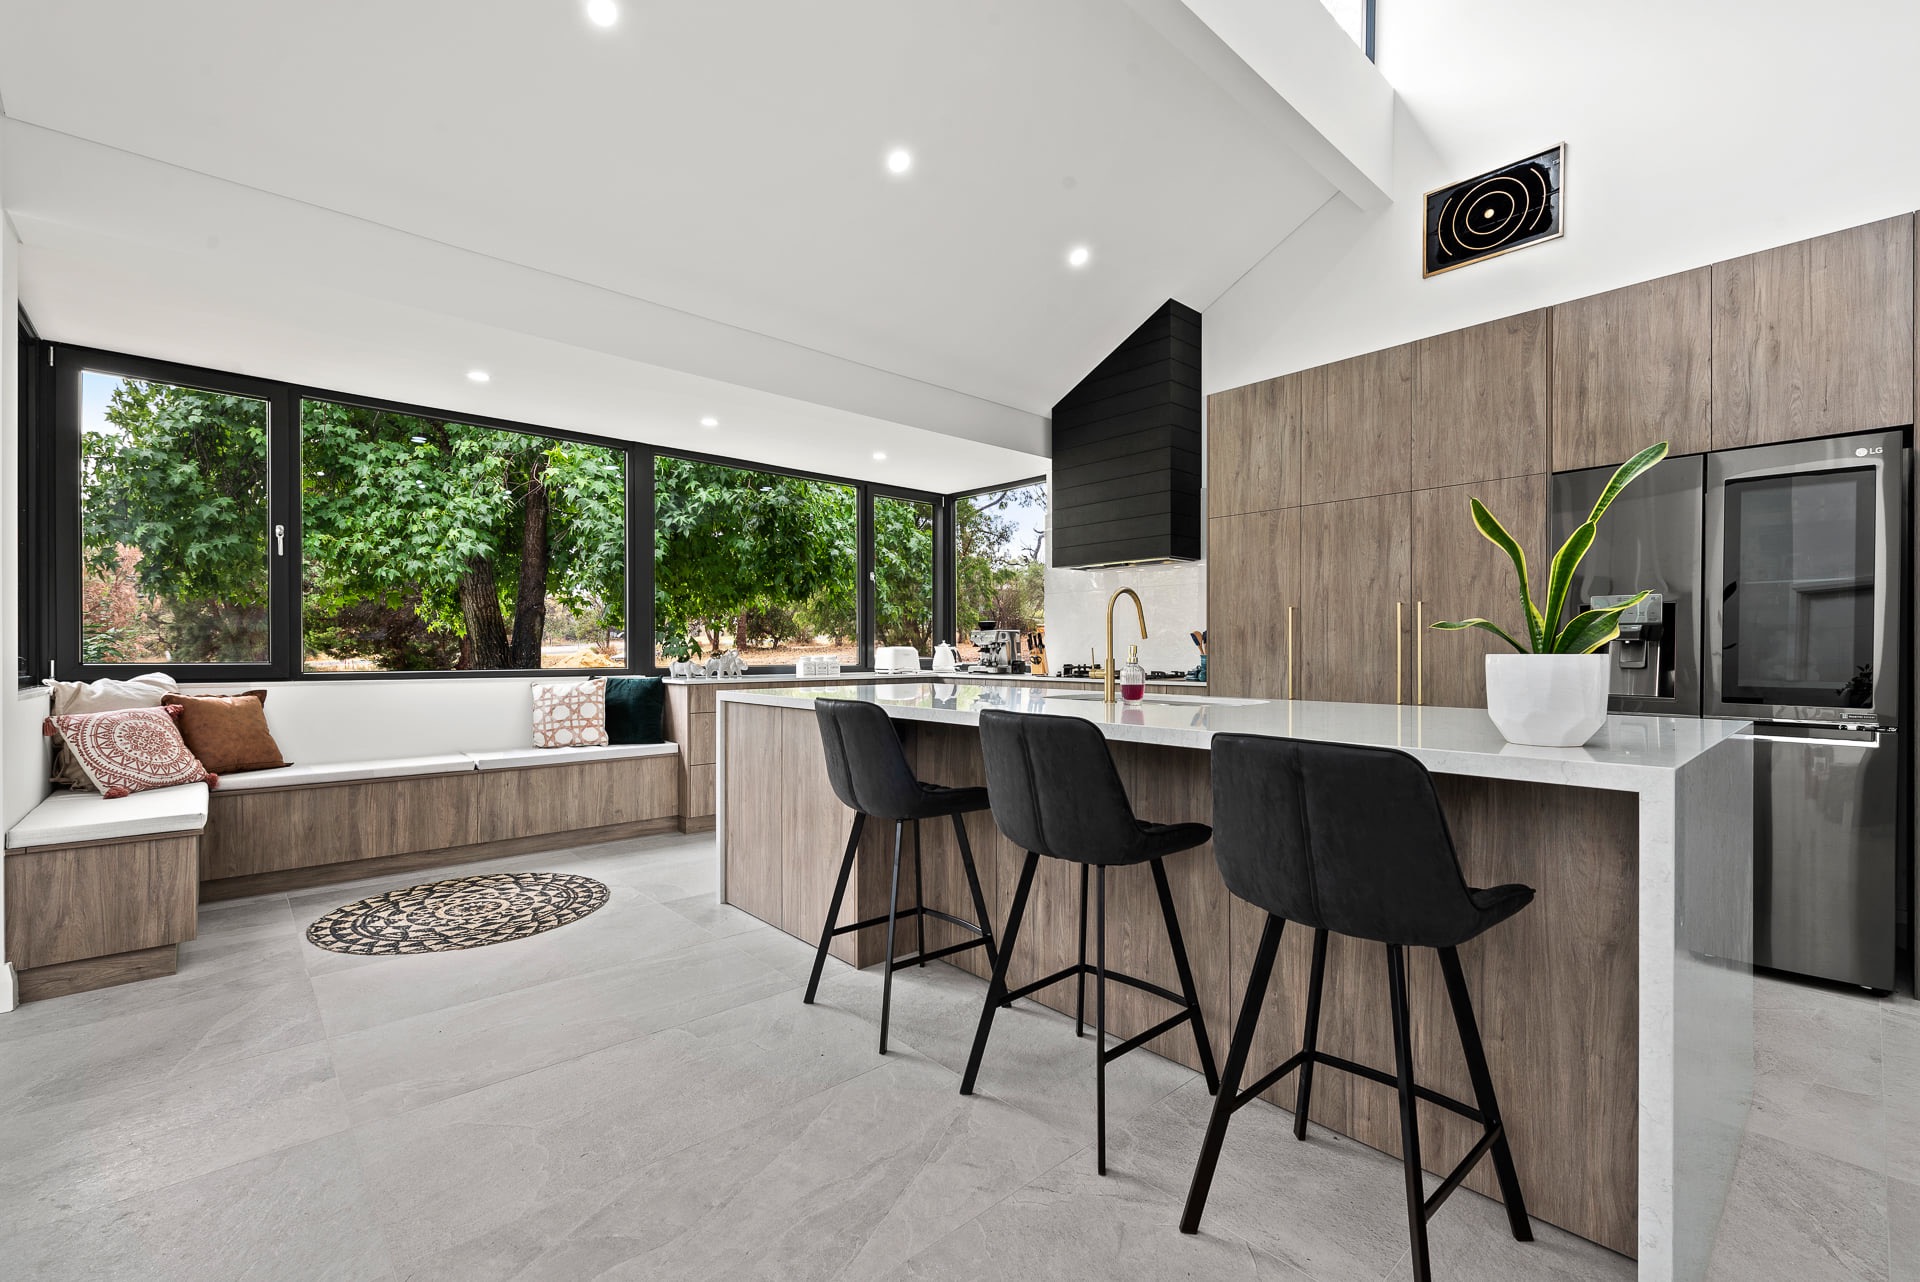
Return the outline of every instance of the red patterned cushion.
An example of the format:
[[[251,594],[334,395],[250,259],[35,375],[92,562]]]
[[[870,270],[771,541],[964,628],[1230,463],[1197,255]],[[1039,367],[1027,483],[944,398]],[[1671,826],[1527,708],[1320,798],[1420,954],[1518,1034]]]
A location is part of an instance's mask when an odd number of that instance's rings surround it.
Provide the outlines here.
[[[68,714],[47,718],[48,733],[58,733],[94,787],[108,798],[123,797],[136,792],[201,781],[217,786],[217,776],[208,773],[186,745],[175,724],[178,708],[139,708],[88,714]]]

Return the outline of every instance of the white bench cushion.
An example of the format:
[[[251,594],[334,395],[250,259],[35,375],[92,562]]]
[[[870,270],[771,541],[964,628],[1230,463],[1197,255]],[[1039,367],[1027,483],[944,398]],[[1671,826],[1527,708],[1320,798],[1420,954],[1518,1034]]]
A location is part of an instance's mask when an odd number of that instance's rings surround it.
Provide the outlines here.
[[[205,828],[208,812],[208,787],[202,782],[140,792],[111,800],[95,792],[65,791],[53,793],[31,811],[6,834],[5,847],[11,849],[77,844],[150,835],[197,832]]]
[[[679,751],[676,743],[669,742],[661,744],[605,745],[586,747],[537,748],[532,747],[464,754],[482,771],[568,764],[588,761],[676,755]]]
[[[454,773],[476,769],[469,754],[460,753],[420,757],[293,765],[266,770],[231,773],[221,776],[218,790],[224,793],[267,788]]]

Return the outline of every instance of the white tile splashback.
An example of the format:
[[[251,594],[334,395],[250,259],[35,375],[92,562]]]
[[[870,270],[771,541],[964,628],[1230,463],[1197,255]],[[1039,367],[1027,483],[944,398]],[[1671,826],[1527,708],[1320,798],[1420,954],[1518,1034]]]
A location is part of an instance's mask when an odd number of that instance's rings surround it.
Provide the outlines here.
[[[1098,655],[1104,648],[1105,607],[1110,594],[1122,586],[1134,588],[1143,602],[1150,637],[1139,645],[1141,662],[1150,669],[1185,671],[1198,664],[1198,652],[1188,634],[1206,627],[1206,562],[1187,562],[1090,570],[1048,568],[1045,577],[1045,611],[1049,666],[1056,669],[1063,663],[1087,663],[1090,648]],[[1115,646],[1122,661],[1128,645],[1134,642],[1138,627],[1129,602],[1121,602],[1115,619]]]

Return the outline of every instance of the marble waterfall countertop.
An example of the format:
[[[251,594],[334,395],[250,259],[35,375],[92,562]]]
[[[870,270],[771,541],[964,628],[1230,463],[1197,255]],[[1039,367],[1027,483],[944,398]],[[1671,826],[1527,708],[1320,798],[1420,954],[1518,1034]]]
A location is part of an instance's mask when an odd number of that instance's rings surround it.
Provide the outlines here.
[[[809,706],[816,698],[841,698],[881,704],[895,719],[975,725],[983,708],[1076,717],[1098,724],[1109,739],[1204,751],[1215,733],[1245,733],[1400,748],[1437,773],[1638,792],[1656,777],[1667,777],[1750,727],[1748,721],[1617,715],[1586,745],[1576,748],[1546,748],[1507,744],[1483,709],[1248,699],[1151,692],[1143,703],[1108,705],[1099,699],[1097,681],[1086,693],[992,684],[964,678],[956,682],[903,683],[887,686],[820,686],[723,689],[721,700],[781,706]]]
[[[966,679],[882,685],[728,687],[718,693],[716,850],[723,902],[727,875],[727,707],[746,703],[805,709],[822,696],[875,702],[898,720],[974,726],[987,708],[1077,717],[1097,724],[1111,740],[1205,751],[1216,733],[1243,732],[1403,749],[1438,774],[1636,795],[1637,960],[1637,1047],[1595,1047],[1598,1064],[1618,1054],[1637,1067],[1638,1276],[1660,1282],[1703,1277],[1745,1128],[1752,1085],[1752,808],[1754,759],[1747,721],[1611,715],[1598,735],[1580,748],[1530,748],[1505,742],[1483,709],[1239,699],[1152,692],[1141,704],[1108,706],[1095,689],[1062,691]],[[1554,803],[1550,793],[1505,801],[1535,818]]]

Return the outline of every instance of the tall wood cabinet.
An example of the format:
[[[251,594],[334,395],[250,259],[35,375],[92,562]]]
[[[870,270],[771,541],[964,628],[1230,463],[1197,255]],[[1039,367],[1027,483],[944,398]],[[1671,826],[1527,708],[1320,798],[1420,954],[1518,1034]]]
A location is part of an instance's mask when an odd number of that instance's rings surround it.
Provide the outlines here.
[[[1433,633],[1424,627],[1439,618],[1485,615],[1518,635],[1524,623],[1509,561],[1470,524],[1467,501],[1479,496],[1528,550],[1538,597],[1549,557],[1551,473],[1617,464],[1660,439],[1677,454],[1909,425],[1915,416],[1920,289],[1916,216],[1902,216],[1215,394],[1209,401],[1210,676],[1222,695],[1304,699],[1484,706],[1484,656],[1505,646],[1485,632]]]
[[[1711,269],[1702,268],[1571,302],[1552,308],[1552,435],[1550,472],[1618,464],[1653,442],[1669,440],[1674,454],[1699,453],[1709,448],[1712,377]]]
[[[1713,303],[1712,447],[1719,449],[1907,425],[1914,419],[1914,235],[1912,215],[1903,216],[1716,264],[1711,270]]]

